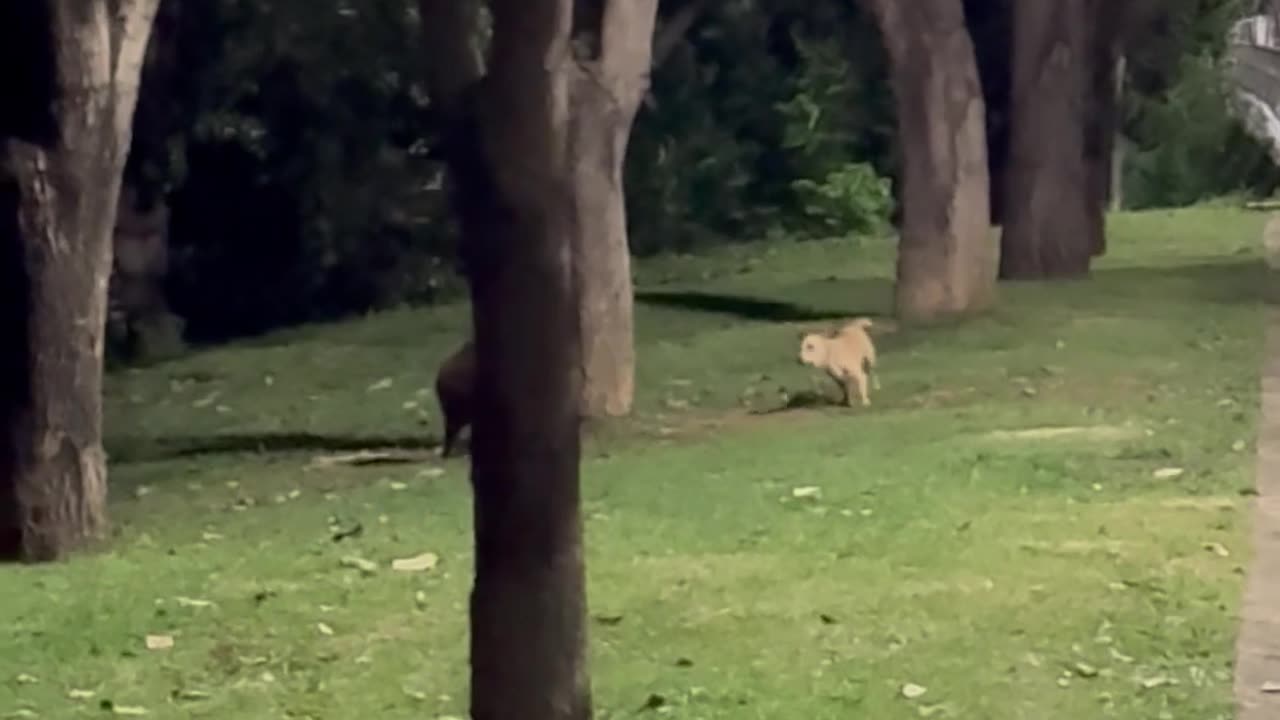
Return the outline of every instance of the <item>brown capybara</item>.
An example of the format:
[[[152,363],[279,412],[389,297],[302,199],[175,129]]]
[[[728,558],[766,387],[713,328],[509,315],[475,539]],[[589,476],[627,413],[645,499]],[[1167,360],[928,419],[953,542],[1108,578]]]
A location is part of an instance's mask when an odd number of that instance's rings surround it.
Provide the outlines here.
[[[450,457],[459,433],[471,423],[472,418],[475,369],[475,354],[473,341],[468,340],[448,357],[441,365],[437,374],[435,388],[445,425],[444,435],[441,450],[441,457]]]
[[[842,327],[833,334],[810,333],[802,336],[799,360],[802,364],[826,371],[842,388],[844,403],[853,406],[853,389],[857,391],[863,406],[871,405],[866,388],[869,375],[872,379],[877,390],[880,386],[876,365],[877,359],[874,345],[867,331],[872,325],[871,319],[857,318]]]

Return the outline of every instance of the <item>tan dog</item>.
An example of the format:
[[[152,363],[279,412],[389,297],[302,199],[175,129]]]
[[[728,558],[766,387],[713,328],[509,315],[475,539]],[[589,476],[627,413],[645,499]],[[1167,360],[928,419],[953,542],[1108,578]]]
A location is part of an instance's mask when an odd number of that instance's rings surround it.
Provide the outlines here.
[[[445,430],[441,450],[441,457],[448,457],[451,453],[459,433],[471,423],[474,403],[475,359],[474,343],[468,340],[443,362],[438,371],[435,386],[445,424]]]
[[[802,335],[799,362],[805,365],[826,371],[842,388],[844,404],[853,407],[853,392],[855,388],[863,406],[870,405],[867,389],[869,375],[877,391],[880,387],[876,364],[877,360],[875,347],[867,331],[873,325],[869,318],[856,318],[832,334],[812,333]]]

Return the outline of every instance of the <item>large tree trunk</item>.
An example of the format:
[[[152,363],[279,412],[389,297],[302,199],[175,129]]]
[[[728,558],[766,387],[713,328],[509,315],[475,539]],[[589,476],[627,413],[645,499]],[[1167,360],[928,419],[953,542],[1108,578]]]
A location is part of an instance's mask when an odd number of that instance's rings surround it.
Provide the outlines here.
[[[101,384],[108,280],[112,263],[111,240],[122,173],[128,151],[141,67],[157,0],[88,1],[58,0],[50,3],[49,26],[29,30],[48,33],[56,48],[55,140],[42,144],[9,139],[4,159],[18,187],[17,222],[22,267],[20,309],[26,320],[3,328],[8,337],[0,343],[24,348],[21,372],[2,380],[14,386],[3,398],[13,405],[5,411],[4,462],[13,499],[21,556],[28,561],[55,560],[101,536],[106,524],[106,470],[102,439]]]
[[[1063,0],[1055,2],[1023,0],[1014,3],[1010,157],[1004,179],[1006,200],[1001,247],[1000,276],[1011,280],[1080,276],[1088,273],[1095,242],[1097,205],[1092,196],[1085,154],[1086,93],[1091,77],[1091,0]]]
[[[569,43],[572,15],[570,2],[554,0],[501,0],[494,3],[493,63],[475,109],[484,153],[477,158],[491,175],[482,195],[488,195],[486,217],[464,218],[464,244],[471,287],[478,368],[471,476],[475,495],[475,576],[471,599],[471,716],[476,720],[584,720],[592,715],[587,659],[586,599],[579,482],[579,425],[582,384],[578,289],[573,265],[575,208],[570,146],[572,65]]]
[[[618,118],[583,92],[589,81],[613,90],[618,106],[635,108],[644,89],[656,2],[610,2],[601,17],[599,60],[576,60],[570,49],[573,13],[571,0],[494,0],[490,69],[486,76],[474,42],[479,25],[474,5],[450,0],[418,0],[430,56],[432,97],[451,119],[444,143],[455,207],[462,226],[464,263],[471,286],[477,367],[471,475],[475,496],[476,572],[471,601],[471,715],[477,720],[585,720],[592,715],[587,662],[586,602],[579,487],[579,424],[583,408],[583,286],[588,268],[577,255],[611,251],[583,227],[599,232],[625,225],[617,170],[627,134],[614,125],[595,126],[597,120]],[[583,195],[585,177],[617,185]],[[631,62],[639,56],[645,61],[635,70]]]
[[[867,0],[878,22],[890,61],[904,164],[903,179],[904,216],[899,246],[895,300],[896,315],[904,321],[930,321],[982,310],[995,301],[996,247],[990,235],[990,203],[984,103],[975,56],[960,0],[917,0],[909,5],[895,0]]]

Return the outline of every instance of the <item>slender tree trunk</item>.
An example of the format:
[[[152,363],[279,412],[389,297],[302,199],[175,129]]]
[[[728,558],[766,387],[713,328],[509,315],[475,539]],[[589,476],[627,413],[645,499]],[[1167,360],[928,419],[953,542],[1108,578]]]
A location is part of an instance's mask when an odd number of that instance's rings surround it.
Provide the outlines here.
[[[578,285],[582,293],[579,311],[580,333],[583,343],[583,414],[589,417],[618,416],[629,413],[633,402],[635,365],[633,317],[633,293],[623,180],[626,151],[635,116],[647,91],[650,68],[653,61],[653,33],[656,17],[656,0],[625,1],[612,0],[604,6],[597,26],[584,31],[598,38],[598,56],[579,61],[571,90],[573,106],[571,153],[574,159],[574,193],[576,210],[574,262]]]
[[[1000,269],[1000,276],[1011,280],[1080,276],[1088,273],[1098,225],[1095,215],[1100,208],[1094,200],[1085,153],[1086,93],[1091,80],[1091,0],[1021,0],[1014,4],[1010,157],[1004,180],[1006,186]]]
[[[46,144],[9,140],[5,159],[19,190],[17,214],[21,249],[24,324],[5,328],[10,342],[26,348],[21,375],[4,380],[20,387],[5,396],[17,406],[9,409],[4,441],[23,558],[32,561],[55,560],[101,536],[106,524],[106,469],[102,441],[101,382],[108,279],[112,262],[111,240],[122,173],[126,158],[143,57],[157,0],[56,0],[50,3],[50,25],[31,32],[48,32],[56,48],[56,140]]]
[[[998,247],[991,238],[989,184],[984,103],[975,56],[960,0],[917,0],[910,4],[889,0],[868,0],[880,27],[890,60],[904,163],[904,216],[897,264],[896,313],[903,321],[930,321],[986,309],[994,302]]]
[[[1123,5],[1117,5],[1115,0],[1093,0],[1091,40],[1094,45],[1090,56],[1091,78],[1087,88],[1085,154],[1089,180],[1089,209],[1091,254],[1095,257],[1104,255],[1107,247],[1105,218],[1112,196],[1119,190],[1115,182],[1114,171],[1120,122],[1124,68],[1123,45],[1129,30],[1130,16],[1135,24],[1139,15],[1136,0],[1121,0]]]
[[[618,107],[609,89],[598,85],[594,78],[583,78],[573,84],[574,108],[571,140],[577,152],[573,174],[576,217],[573,263],[581,292],[578,316],[582,341],[582,413],[588,417],[614,417],[629,414],[634,396],[635,365],[632,280],[623,181],[623,163],[636,106]]]

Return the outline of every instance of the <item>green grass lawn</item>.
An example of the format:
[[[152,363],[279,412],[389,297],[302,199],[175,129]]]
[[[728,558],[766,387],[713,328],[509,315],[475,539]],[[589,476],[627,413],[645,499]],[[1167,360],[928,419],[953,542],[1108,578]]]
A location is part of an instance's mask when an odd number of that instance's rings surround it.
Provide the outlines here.
[[[598,717],[873,719],[1080,720],[1086,718],[1209,720],[1230,718],[1230,663],[1246,548],[1244,494],[1251,485],[1265,275],[1257,242],[1264,217],[1223,208],[1120,215],[1111,220],[1111,251],[1088,282],[1005,286],[999,310],[968,324],[880,336],[883,387],[867,411],[783,401],[836,390],[795,363],[797,332],[847,316],[888,310],[890,249],[870,241],[741,246],[705,256],[654,259],[639,263],[639,394],[635,419],[593,430],[584,464],[594,683]],[[56,567],[0,569],[0,717],[79,718],[137,706],[160,718],[428,718],[466,715],[466,603],[470,574],[470,502],[465,460],[330,466],[315,459],[366,447],[429,448],[440,430],[430,386],[435,367],[468,326],[464,308],[390,312],[345,324],[301,328],[111,378],[108,403],[116,536],[109,552]],[[436,568],[396,573],[389,562],[426,552],[439,556]],[[147,650],[147,634],[172,636],[172,649]],[[927,689],[919,698],[903,697],[906,683]],[[376,562],[376,572],[353,567],[353,558]]]

